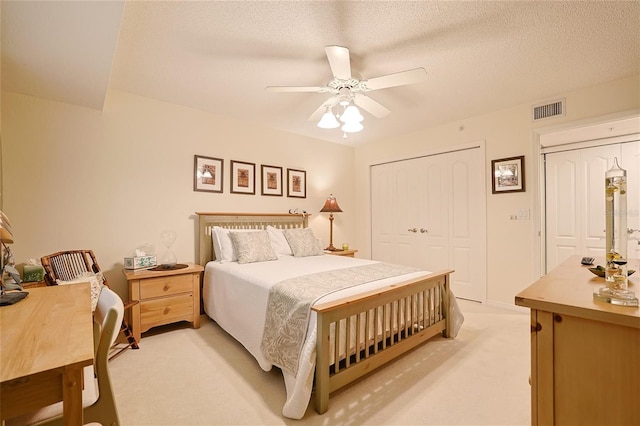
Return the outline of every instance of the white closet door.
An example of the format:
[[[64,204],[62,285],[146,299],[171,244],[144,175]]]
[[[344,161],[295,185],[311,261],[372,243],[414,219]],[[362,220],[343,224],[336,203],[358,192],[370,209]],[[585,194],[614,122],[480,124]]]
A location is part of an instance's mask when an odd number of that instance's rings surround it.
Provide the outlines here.
[[[640,142],[623,143],[545,154],[546,227],[547,254],[546,259],[546,270],[550,270],[572,255],[604,257],[605,247],[605,223],[604,184],[606,171],[613,166],[614,158],[618,158],[619,164],[629,172],[628,179],[630,187],[628,191],[629,212],[633,211],[631,206],[638,205],[638,165],[633,163],[640,161],[632,154],[639,149]],[[634,217],[632,213],[628,217],[630,223]]]
[[[372,167],[371,177],[372,211],[372,259],[414,266],[435,272],[447,268],[454,268],[451,286],[456,297],[484,302],[486,291],[486,218],[484,176],[479,147],[468,150],[401,161]]]

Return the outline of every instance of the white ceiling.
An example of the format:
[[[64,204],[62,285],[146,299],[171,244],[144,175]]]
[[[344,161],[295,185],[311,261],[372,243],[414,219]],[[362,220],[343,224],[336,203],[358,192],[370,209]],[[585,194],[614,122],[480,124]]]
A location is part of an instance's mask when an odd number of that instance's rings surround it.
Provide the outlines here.
[[[546,2],[515,1],[475,2],[449,1],[336,1],[108,1],[2,1],[2,89],[102,110],[108,88],[242,119],[298,134],[339,143],[357,144],[448,122],[461,122],[464,118],[524,103],[534,104],[565,95],[570,90],[640,74],[640,1],[561,1]],[[267,93],[265,86],[323,86],[333,77],[323,48],[328,45],[340,45],[350,48],[352,72],[365,79],[419,67],[427,69],[427,79],[424,83],[369,92],[371,97],[393,111],[382,120],[365,113],[364,130],[343,141],[340,129],[320,129],[306,118],[330,95],[314,93]]]

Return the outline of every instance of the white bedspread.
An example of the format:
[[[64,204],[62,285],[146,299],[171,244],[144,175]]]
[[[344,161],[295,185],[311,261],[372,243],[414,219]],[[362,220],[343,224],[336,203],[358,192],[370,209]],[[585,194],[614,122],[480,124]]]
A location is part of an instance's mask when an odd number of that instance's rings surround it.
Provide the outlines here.
[[[295,277],[330,270],[347,268],[376,262],[370,260],[328,255],[299,258],[288,256],[279,256],[279,260],[245,264],[212,262],[206,265],[204,276],[203,297],[205,312],[238,341],[254,356],[263,370],[268,371],[273,367],[263,356],[260,348],[265,320],[270,287],[281,281]],[[301,353],[297,374],[294,376],[283,371],[287,396],[282,413],[285,417],[296,419],[302,418],[308,406],[312,389],[315,363],[316,327],[316,314],[312,312],[305,342]],[[385,279],[332,293],[320,299],[316,303],[323,303],[409,279],[428,275],[427,270]]]

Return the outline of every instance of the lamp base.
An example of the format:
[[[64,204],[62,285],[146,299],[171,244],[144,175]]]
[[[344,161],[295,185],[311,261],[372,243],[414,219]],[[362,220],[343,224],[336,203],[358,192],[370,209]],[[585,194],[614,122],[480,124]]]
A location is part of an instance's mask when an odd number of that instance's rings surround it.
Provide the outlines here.
[[[635,295],[635,293],[629,290],[613,289],[607,287],[603,287],[598,292],[594,292],[593,295],[594,299],[599,301],[621,306],[632,306],[636,307],[640,305],[640,301]]]
[[[335,247],[331,244],[323,250],[328,251],[340,251],[342,250]]]

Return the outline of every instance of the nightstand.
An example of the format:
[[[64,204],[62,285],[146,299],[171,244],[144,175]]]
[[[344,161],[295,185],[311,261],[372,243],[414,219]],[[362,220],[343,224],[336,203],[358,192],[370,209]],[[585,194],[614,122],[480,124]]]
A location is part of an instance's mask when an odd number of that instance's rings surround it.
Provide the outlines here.
[[[325,251],[325,254],[350,257],[355,257],[355,253],[359,251],[354,249],[350,249],[348,250],[343,250],[329,251]]]
[[[183,321],[191,322],[194,328],[200,328],[200,276],[204,269],[201,265],[187,264],[187,268],[160,270],[144,270],[138,271],[122,270],[128,282],[129,299],[140,301],[131,308],[131,324],[134,337],[139,341],[142,333],[153,327]]]

